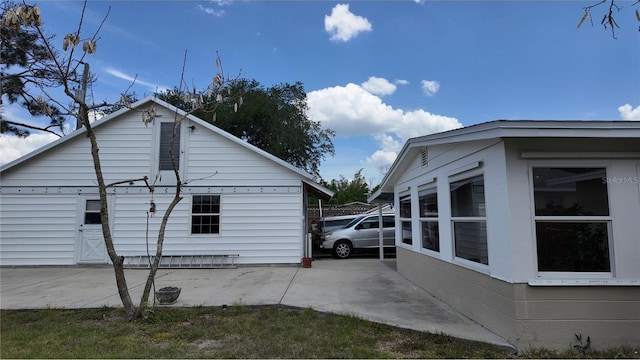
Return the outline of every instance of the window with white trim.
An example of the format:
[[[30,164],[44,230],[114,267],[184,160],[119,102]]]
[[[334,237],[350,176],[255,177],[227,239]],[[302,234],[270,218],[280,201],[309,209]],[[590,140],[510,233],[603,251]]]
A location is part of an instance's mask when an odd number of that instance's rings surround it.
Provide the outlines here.
[[[422,248],[438,252],[440,251],[439,242],[438,212],[437,193],[437,188],[435,187],[419,190],[418,194],[419,200],[421,231]]]
[[[411,194],[400,197],[400,206],[399,210],[401,230],[402,235],[401,239],[404,244],[412,245],[413,243],[412,239],[411,206]]]
[[[191,234],[219,234],[220,230],[220,195],[194,195],[192,199],[192,213]]]
[[[488,254],[486,220],[484,185],[484,179],[482,174],[474,177],[450,183],[451,209],[451,217],[453,228],[455,251],[455,256],[464,259],[486,265],[488,265]]]
[[[84,215],[84,224],[102,224],[101,213],[101,204],[100,200],[86,200],[85,210]]]
[[[611,271],[610,240],[611,218],[609,209],[608,192],[606,178],[606,169],[602,167],[533,167],[532,172],[535,209],[535,221],[537,264],[539,272],[550,272],[607,273]]]

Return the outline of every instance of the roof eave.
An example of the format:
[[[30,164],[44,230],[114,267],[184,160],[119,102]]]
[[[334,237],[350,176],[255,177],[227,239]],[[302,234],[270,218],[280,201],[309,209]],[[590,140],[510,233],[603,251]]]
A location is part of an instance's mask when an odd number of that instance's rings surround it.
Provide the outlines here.
[[[378,201],[384,193],[393,193],[392,183],[408,157],[413,158],[421,148],[436,145],[502,138],[513,138],[517,137],[528,138],[544,137],[549,138],[640,138],[640,122],[600,120],[596,121],[578,120],[498,120],[408,139],[394,162],[380,184],[380,189],[370,197],[369,201]]]

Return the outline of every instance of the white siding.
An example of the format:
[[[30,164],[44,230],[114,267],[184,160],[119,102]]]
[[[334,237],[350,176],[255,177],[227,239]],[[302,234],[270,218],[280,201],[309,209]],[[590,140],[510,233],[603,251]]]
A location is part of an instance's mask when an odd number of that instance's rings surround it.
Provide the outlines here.
[[[412,203],[417,211],[418,197],[418,188],[436,179],[438,195],[439,217],[440,252],[436,253],[422,249],[420,235],[420,223],[415,215],[412,222],[413,228],[413,244],[409,246],[397,240],[396,245],[453,263],[489,274],[493,277],[509,281],[511,275],[510,242],[503,230],[510,219],[507,205],[506,174],[503,145],[500,140],[489,140],[450,145],[429,146],[427,166],[423,166],[421,156],[417,156],[395,185],[396,200],[409,189],[412,196]],[[455,257],[451,216],[450,183],[453,179],[457,180],[482,174],[484,178],[486,213],[487,248],[489,259],[489,267]],[[465,171],[470,166],[481,163],[481,167]]]
[[[94,169],[90,151],[90,144],[87,136],[81,135],[62,143],[49,151],[43,153],[14,168],[9,169],[2,173],[2,186],[96,186]],[[107,183],[129,179],[139,178],[151,175],[150,162],[152,158],[149,151],[152,137],[152,127],[145,127],[138,115],[128,113],[95,129],[96,131],[100,157],[104,176]]]
[[[186,194],[181,202],[173,211],[166,231],[163,251],[163,255],[186,255],[239,254],[238,263],[299,263],[302,253],[303,236],[301,228],[302,201],[300,192],[291,194],[221,194],[221,226],[219,234],[191,234],[191,195]],[[146,255],[145,234],[150,197],[138,195],[119,195],[116,199],[113,234],[118,254],[125,256],[135,256]],[[157,213],[149,220],[149,251],[154,255],[157,236],[163,213],[171,200],[170,194],[154,197]]]
[[[192,183],[196,186],[211,184],[218,186],[300,186],[300,176],[280,166],[275,166],[272,161],[254,152],[249,151],[240,145],[219,135],[215,134],[203,127],[196,125],[193,131],[188,130],[186,137],[188,145],[186,156],[189,165],[186,179],[201,179]]]
[[[0,204],[0,265],[4,266],[19,265],[70,265],[75,264],[75,252],[77,233],[77,196],[3,195]]]
[[[261,153],[193,121],[185,120],[181,128],[181,177],[189,183],[184,189],[182,202],[175,208],[166,231],[164,250],[165,255],[193,255],[223,253],[240,254],[237,263],[299,263],[302,256],[304,240],[304,223],[302,175]],[[88,193],[97,194],[95,175],[88,138],[81,134],[62,141],[51,148],[2,172],[0,183],[2,196],[0,207],[2,230],[0,239],[2,265],[47,264],[74,264],[76,260],[78,197]],[[157,174],[159,130],[160,122],[173,121],[175,113],[156,104],[157,117],[145,127],[139,112],[125,112],[94,128],[97,135],[103,172],[107,184],[147,176],[153,182]],[[146,255],[146,218],[151,198],[143,183],[122,184],[110,189],[111,196],[112,232],[119,255],[129,256]],[[221,222],[220,235],[191,235],[191,194],[221,194]],[[171,172],[163,172],[154,194],[157,211],[150,219],[149,234],[150,251],[154,252],[158,228],[164,211],[171,200],[174,185]]]

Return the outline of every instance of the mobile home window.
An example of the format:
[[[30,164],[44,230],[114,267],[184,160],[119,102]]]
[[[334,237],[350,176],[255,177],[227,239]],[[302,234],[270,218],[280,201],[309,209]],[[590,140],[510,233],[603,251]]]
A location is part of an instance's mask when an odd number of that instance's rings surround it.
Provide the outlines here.
[[[451,209],[455,249],[455,256],[461,258],[482,264],[488,265],[488,255],[484,185],[483,174],[474,177],[450,183]]]
[[[609,211],[608,193],[605,168],[534,167],[532,171],[535,209],[535,224],[538,272],[611,272],[610,249],[610,237],[611,219]]]
[[[159,158],[159,171],[169,170],[169,171],[173,170],[171,155],[172,151],[178,170],[180,167],[180,124],[175,129],[175,137],[174,134],[174,122],[164,122],[160,124],[160,135]]]
[[[192,234],[218,234],[220,230],[220,195],[194,195],[192,201]]]
[[[411,195],[407,195],[400,198],[400,210],[399,208],[401,230],[402,234],[402,242],[411,246],[413,242],[412,240],[411,205]]]
[[[422,248],[438,252],[440,251],[439,244],[438,212],[437,193],[437,187],[431,188],[419,191],[419,203],[421,228]]]

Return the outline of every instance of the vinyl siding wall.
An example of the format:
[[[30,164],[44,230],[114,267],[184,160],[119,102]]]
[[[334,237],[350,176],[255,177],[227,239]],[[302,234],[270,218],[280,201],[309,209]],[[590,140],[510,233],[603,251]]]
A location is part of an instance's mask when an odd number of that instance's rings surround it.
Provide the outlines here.
[[[77,225],[78,200],[76,196],[50,195],[45,196],[23,195],[2,195],[0,202],[0,265],[4,266],[23,265],[68,265],[75,264],[76,239],[78,230]]]
[[[186,121],[181,126],[181,178],[189,182],[183,189],[184,198],[172,214],[166,234],[164,253],[170,255],[189,255],[220,253],[241,254],[236,263],[298,263],[302,257],[304,213],[301,175],[199,124]],[[2,189],[0,243],[2,247],[1,265],[38,264],[42,265],[75,264],[78,223],[78,196],[92,194],[98,197],[88,138],[81,134],[2,172],[0,183]],[[107,183],[148,176],[151,182],[157,177],[159,122],[173,120],[173,112],[156,105],[158,117],[145,127],[138,112],[127,112],[95,128],[98,140],[103,171]],[[111,208],[113,233],[117,249],[124,255],[145,255],[146,214],[152,198],[142,182],[131,184],[123,184],[109,190],[113,201]],[[221,194],[220,235],[190,235],[191,194]],[[171,200],[175,182],[171,171],[163,171],[156,184],[154,199],[158,210],[149,223],[156,233],[164,211]],[[40,194],[36,196],[23,196],[27,193]],[[40,196],[59,192],[63,194]],[[33,222],[26,220],[35,217]]]
[[[302,255],[302,234],[300,217],[302,213],[301,193],[283,194],[246,194],[230,193],[221,195],[220,234],[191,234],[191,196],[187,194],[173,212],[166,230],[163,254],[177,256],[224,254],[238,254],[237,264],[278,263],[298,263]],[[117,196],[113,232],[117,251],[123,256],[137,256],[146,254],[145,238],[147,223],[146,213],[149,207],[149,197],[137,195]],[[156,214],[149,219],[149,247],[151,252],[155,253],[155,244],[163,212],[173,197],[164,195],[153,198],[157,208]],[[195,188],[189,188],[193,194],[204,193]]]

